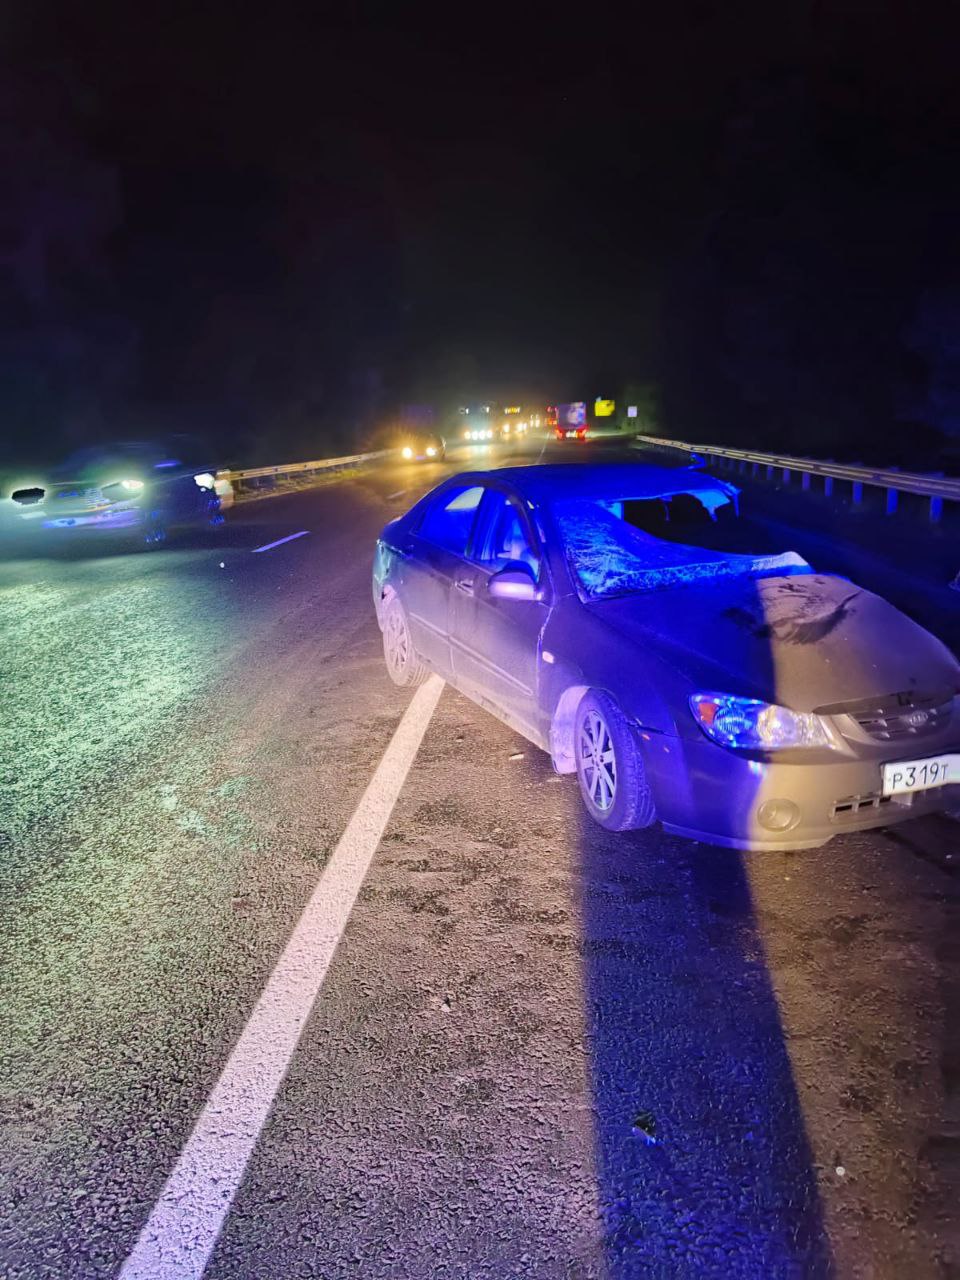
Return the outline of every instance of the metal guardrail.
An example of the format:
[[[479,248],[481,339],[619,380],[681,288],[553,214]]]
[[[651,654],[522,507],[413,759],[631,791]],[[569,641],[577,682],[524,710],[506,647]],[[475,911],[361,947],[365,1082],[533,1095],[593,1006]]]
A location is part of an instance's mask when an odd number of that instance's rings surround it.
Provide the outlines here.
[[[241,484],[251,480],[308,474],[316,472],[340,470],[388,457],[397,451],[390,449],[341,457],[236,470],[228,469],[217,471],[217,478]]]
[[[851,483],[852,501],[856,504],[862,502],[864,485],[886,490],[886,513],[891,514],[897,510],[899,492],[909,493],[929,499],[929,519],[935,523],[941,519],[944,501],[960,502],[960,479],[894,470],[882,470],[784,455],[779,455],[671,440],[642,435],[637,437],[635,448],[647,445],[677,449],[709,459],[715,457],[740,462],[742,472],[749,463],[755,476],[763,466],[769,479],[777,469],[781,471],[784,483],[788,483],[790,474],[796,472],[802,475],[801,488],[809,490],[812,476],[823,477],[825,494],[831,495],[835,479]]]

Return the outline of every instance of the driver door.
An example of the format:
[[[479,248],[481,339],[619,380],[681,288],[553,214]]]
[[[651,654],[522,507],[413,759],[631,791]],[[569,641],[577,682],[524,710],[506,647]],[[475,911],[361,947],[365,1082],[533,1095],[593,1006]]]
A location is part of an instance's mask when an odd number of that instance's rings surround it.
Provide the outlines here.
[[[449,630],[449,617],[452,583],[466,565],[465,555],[483,492],[482,487],[474,485],[462,486],[445,489],[428,507],[419,526],[410,536],[402,563],[401,599],[407,611],[414,647],[432,669],[445,677],[451,670]]]

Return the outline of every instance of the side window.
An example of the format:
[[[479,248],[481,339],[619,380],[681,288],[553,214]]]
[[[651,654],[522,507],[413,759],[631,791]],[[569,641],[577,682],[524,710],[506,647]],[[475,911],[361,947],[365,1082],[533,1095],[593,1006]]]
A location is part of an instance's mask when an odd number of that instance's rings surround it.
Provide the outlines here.
[[[518,507],[503,494],[491,493],[483,529],[473,557],[477,562],[496,571],[513,562],[522,562],[528,565],[535,576],[539,576],[540,561],[527,533],[527,527]]]
[[[421,522],[418,532],[420,537],[458,555],[464,555],[470,534],[483,491],[481,485],[457,490],[452,493],[448,490],[428,508]]]

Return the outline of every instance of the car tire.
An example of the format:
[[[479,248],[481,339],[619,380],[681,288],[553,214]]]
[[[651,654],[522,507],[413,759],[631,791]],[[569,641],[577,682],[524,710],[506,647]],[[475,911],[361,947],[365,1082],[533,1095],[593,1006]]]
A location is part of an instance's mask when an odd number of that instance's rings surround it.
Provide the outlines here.
[[[146,546],[154,547],[163,543],[167,537],[167,531],[162,514],[158,509],[147,513],[144,518],[143,541]]]
[[[574,723],[574,753],[582,800],[587,811],[597,824],[610,831],[622,831],[647,827],[656,822],[656,811],[652,795],[632,730],[614,700],[604,692],[592,689],[580,700]]]
[[[384,605],[382,617],[382,632],[384,657],[388,673],[393,683],[401,687],[412,687],[422,683],[428,673],[413,645],[407,614],[400,600],[395,594]]]

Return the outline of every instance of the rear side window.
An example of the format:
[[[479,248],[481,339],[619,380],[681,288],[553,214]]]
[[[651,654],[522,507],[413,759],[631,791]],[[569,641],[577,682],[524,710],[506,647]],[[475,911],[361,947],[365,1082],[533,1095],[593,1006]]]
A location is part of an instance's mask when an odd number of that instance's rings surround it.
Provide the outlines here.
[[[432,543],[458,555],[464,555],[483,491],[481,485],[443,493],[426,511],[419,528],[419,536]]]

